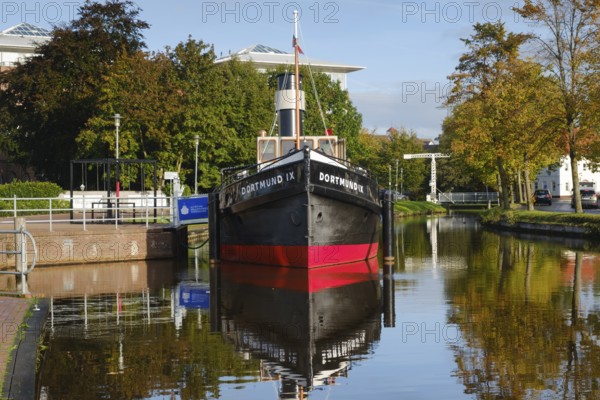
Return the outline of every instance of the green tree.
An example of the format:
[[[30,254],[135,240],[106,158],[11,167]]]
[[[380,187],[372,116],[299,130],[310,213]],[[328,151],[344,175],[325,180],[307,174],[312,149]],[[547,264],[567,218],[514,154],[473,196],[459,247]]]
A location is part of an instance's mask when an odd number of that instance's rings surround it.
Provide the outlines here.
[[[300,73],[303,78],[303,88],[306,98],[306,108],[303,123],[304,134],[314,136],[325,135],[325,129],[331,129],[334,135],[346,140],[347,156],[352,159],[362,151],[359,141],[359,135],[362,125],[362,116],[353,104],[347,90],[342,90],[339,82],[333,80],[326,74],[313,71],[304,66],[300,66]],[[290,71],[282,67],[270,72],[269,83],[272,90],[277,90],[277,76]]]
[[[429,168],[427,163],[422,159],[407,160],[403,159],[404,154],[423,153],[423,145],[418,139],[415,133],[402,128],[398,129],[390,128],[386,135],[378,135],[363,129],[358,136],[358,145],[361,151],[354,156],[352,161],[370,171],[383,188],[389,185],[391,171],[391,185],[395,187],[396,160],[398,160],[398,169],[403,172],[398,178],[403,191],[410,193],[414,196],[421,197],[424,191],[424,184],[429,183]]]
[[[335,135],[346,140],[347,155],[350,159],[362,151],[358,143],[358,136],[362,126],[362,116],[353,104],[347,90],[342,90],[339,82],[333,80],[325,74],[302,70],[305,78],[304,85],[307,101],[305,128],[306,133],[312,135],[323,135],[326,128],[332,130]],[[307,85],[306,77],[314,78],[314,83]]]
[[[214,64],[215,56],[213,48],[203,42],[189,38],[186,42],[181,43],[168,53],[174,64],[176,76],[182,91],[181,112],[176,116],[182,135],[182,153],[187,143],[188,149],[187,154],[192,154],[191,148],[195,134],[200,136],[199,186],[206,189],[214,187],[220,183],[220,169],[255,162],[255,139],[258,131],[270,125],[273,113],[272,94],[267,85],[267,77],[256,70],[253,65],[233,60],[223,64]],[[186,158],[192,163],[192,157]]]
[[[138,19],[139,9],[130,1],[110,0],[103,4],[87,0],[79,10],[79,17],[66,26],[54,28],[50,41],[38,48],[36,56],[12,70],[3,73],[0,78],[0,84],[7,89],[0,92],[0,107],[11,116],[4,121],[4,130],[21,149],[16,153],[24,164],[33,165],[41,177],[66,185],[68,181],[69,160],[77,152],[75,139],[88,120],[96,111],[104,75],[123,52],[136,52],[144,47],[142,32],[149,24]]]
[[[598,27],[600,15],[600,3],[596,0],[567,0],[563,1],[547,0],[525,0],[523,6],[515,9],[521,16],[538,22],[545,28],[549,36],[545,38],[540,35],[536,37],[543,54],[542,60],[547,63],[555,78],[555,83],[561,95],[561,107],[562,127],[571,161],[572,178],[576,212],[583,213],[579,188],[578,162],[582,156],[586,157],[590,142],[597,126],[588,126],[585,118],[582,118],[591,98],[586,90],[586,78],[589,73],[588,69],[590,56],[599,50]]]
[[[100,93],[97,111],[88,121],[85,127],[77,137],[77,156],[83,158],[114,158],[116,142],[114,122],[114,114],[119,113],[122,117],[119,135],[119,158],[140,159],[156,159],[161,170],[171,170],[176,163],[174,159],[182,152],[173,151],[174,144],[171,140],[176,129],[173,117],[178,110],[181,93],[172,75],[173,70],[171,60],[162,53],[151,55],[139,51],[132,54],[126,52],[118,58],[104,78]],[[123,181],[124,185],[128,176],[122,176]],[[152,176],[148,173],[148,180]]]

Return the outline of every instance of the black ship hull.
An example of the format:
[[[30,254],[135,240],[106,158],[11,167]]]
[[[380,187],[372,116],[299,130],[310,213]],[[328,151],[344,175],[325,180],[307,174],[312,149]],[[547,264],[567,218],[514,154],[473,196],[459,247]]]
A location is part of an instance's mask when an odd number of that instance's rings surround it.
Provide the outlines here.
[[[319,152],[305,148],[266,166],[252,174],[247,170],[235,172],[219,192],[220,256],[222,260],[227,261],[310,268],[367,260],[377,256],[379,236],[380,206],[377,185],[365,172],[342,161],[328,157]]]

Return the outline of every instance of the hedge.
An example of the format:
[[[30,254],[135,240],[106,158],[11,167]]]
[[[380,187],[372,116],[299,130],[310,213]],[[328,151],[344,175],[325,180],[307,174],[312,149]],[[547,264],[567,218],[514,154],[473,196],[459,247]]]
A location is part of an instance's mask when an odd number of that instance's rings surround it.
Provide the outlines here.
[[[12,199],[16,196],[18,200],[24,198],[30,199],[37,198],[50,198],[55,199],[64,191],[59,185],[48,182],[24,182],[14,181],[10,183],[0,185],[0,198],[6,200],[0,200],[0,210],[13,210],[14,204]],[[42,209],[46,210],[50,207],[48,200],[19,200],[17,203],[17,210],[23,210]],[[65,200],[57,200],[52,202],[52,208],[69,208],[69,202]],[[25,211],[18,214],[23,215],[46,214],[46,211],[42,212]],[[0,217],[7,217],[13,215],[3,212]]]

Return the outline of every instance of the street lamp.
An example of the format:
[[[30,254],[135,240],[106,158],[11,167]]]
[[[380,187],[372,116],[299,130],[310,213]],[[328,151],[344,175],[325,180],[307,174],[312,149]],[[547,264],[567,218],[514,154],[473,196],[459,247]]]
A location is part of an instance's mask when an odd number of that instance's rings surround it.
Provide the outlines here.
[[[117,113],[117,114],[114,115],[114,122],[116,133],[116,140],[115,157],[117,161],[119,158],[119,131],[121,115]]]
[[[395,183],[395,191],[397,194],[398,190],[398,173],[399,161],[400,160],[396,159]]]
[[[114,116],[114,122],[116,134],[116,146],[115,150],[116,168],[116,197],[118,198],[120,194],[120,182],[119,159],[119,129],[120,125],[121,115],[117,113]]]
[[[403,168],[401,168],[401,189],[400,193],[403,194]]]
[[[198,154],[199,140],[199,136],[195,134],[194,140],[195,138],[195,170],[194,187],[195,189],[194,192],[196,196],[198,193]]]

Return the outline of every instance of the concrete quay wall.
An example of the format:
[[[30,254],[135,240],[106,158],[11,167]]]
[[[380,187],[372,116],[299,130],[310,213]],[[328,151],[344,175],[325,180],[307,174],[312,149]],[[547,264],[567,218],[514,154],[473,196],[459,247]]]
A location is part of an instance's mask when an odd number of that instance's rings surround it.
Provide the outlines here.
[[[182,240],[186,240],[187,229],[159,228],[151,228],[128,226],[118,229],[101,226],[90,226],[85,232],[81,229],[57,229],[52,232],[35,229],[28,229],[36,241],[37,255],[36,266],[44,266],[95,263],[101,263],[172,258],[178,256],[178,249],[186,246],[180,244]],[[0,251],[14,250],[17,245],[13,234],[1,234],[0,239]],[[12,254],[0,254],[0,269],[11,269],[16,267],[16,256]],[[31,245],[28,241],[28,258],[32,257]]]

